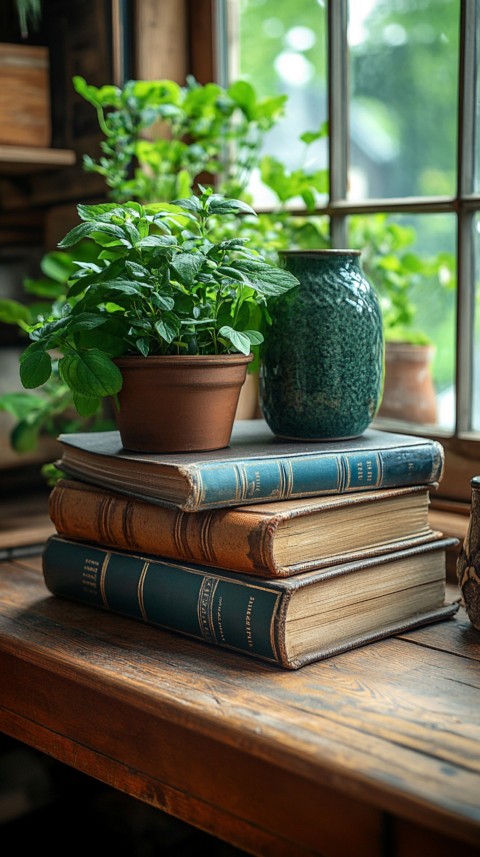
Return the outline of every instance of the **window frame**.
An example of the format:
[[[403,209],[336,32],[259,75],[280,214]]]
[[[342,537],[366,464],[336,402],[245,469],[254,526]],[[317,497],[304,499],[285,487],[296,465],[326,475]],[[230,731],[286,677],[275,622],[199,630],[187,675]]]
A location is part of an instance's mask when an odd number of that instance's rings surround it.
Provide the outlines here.
[[[432,504],[467,512],[471,499],[470,479],[480,473],[480,432],[472,431],[471,416],[474,378],[473,369],[473,339],[475,283],[475,254],[473,224],[475,215],[480,212],[480,193],[474,193],[474,151],[476,132],[475,101],[477,86],[477,30],[480,24],[480,0],[459,0],[459,44],[456,194],[451,196],[372,199],[350,202],[347,197],[348,163],[348,45],[347,40],[348,0],[327,0],[327,68],[329,143],[328,149],[330,186],[328,200],[315,213],[329,216],[332,248],[346,246],[347,218],[353,214],[396,213],[450,213],[456,217],[457,304],[456,309],[456,394],[455,425],[452,431],[436,430],[427,434],[441,442],[445,450],[445,473]],[[223,85],[228,82],[225,43],[235,32],[234,14],[235,0],[189,0],[189,21],[190,43],[196,45],[196,53],[191,51],[192,73],[203,83],[209,75]],[[377,425],[400,432],[422,435],[420,427],[404,423],[387,423],[383,420]],[[200,47],[196,35],[211,26],[211,37]]]
[[[350,214],[386,213],[452,213],[456,218],[457,307],[456,340],[456,406],[454,430],[450,433],[439,431],[432,435],[444,445],[446,460],[445,476],[438,489],[438,497],[470,503],[470,479],[480,471],[480,435],[471,428],[471,404],[473,396],[473,359],[474,280],[475,276],[473,222],[474,214],[480,211],[480,195],[473,193],[475,128],[476,59],[479,0],[459,0],[459,47],[457,135],[457,190],[455,196],[417,197],[394,199],[367,200],[353,203],[347,200],[348,154],[348,49],[347,39],[348,0],[329,1],[327,6],[329,143],[330,197],[323,211],[330,217],[332,247],[339,247],[346,242],[346,221]],[[395,430],[420,434],[419,427],[394,424]]]

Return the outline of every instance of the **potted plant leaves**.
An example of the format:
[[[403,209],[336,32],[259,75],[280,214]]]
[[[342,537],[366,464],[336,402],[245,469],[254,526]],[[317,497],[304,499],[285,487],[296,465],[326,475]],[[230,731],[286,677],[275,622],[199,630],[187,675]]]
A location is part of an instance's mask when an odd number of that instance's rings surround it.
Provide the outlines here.
[[[97,162],[84,155],[84,168],[104,177],[109,201],[119,204],[134,200],[142,204],[168,202],[177,197],[189,197],[202,174],[214,177],[216,191],[228,197],[250,199],[244,195],[253,170],[260,170],[263,181],[277,200],[274,213],[217,219],[215,240],[242,237],[249,239],[248,248],[257,247],[266,261],[277,262],[277,250],[294,246],[329,246],[327,217],[311,215],[317,194],[326,191],[327,171],[306,174],[302,169],[290,171],[277,160],[260,156],[264,137],[282,115],[287,96],[260,97],[247,81],[236,81],[225,89],[214,83],[202,85],[189,77],[184,88],[173,81],[129,81],[121,88],[110,86],[93,87],[77,76],[74,81],[75,90],[95,108],[103,135],[101,158]],[[71,390],[59,377],[54,360],[54,370],[48,384],[38,389],[0,395],[0,414],[4,409],[17,421],[9,436],[12,446],[18,453],[35,449],[41,436],[46,433],[54,437],[63,432],[111,428],[110,409],[104,402],[96,413],[83,417],[74,410]],[[28,296],[26,304],[0,298],[0,321],[20,328],[22,337],[35,323],[39,314],[50,315],[49,308],[40,307],[48,294],[56,304],[54,312],[58,315],[68,287],[64,264],[59,268],[57,262],[60,254],[69,266],[73,257],[79,262],[81,242],[60,252],[50,251],[42,258],[40,277],[23,281]],[[250,365],[237,405],[236,418],[250,418],[259,415],[257,360]],[[302,195],[309,212],[308,216],[291,215],[287,208]],[[160,122],[166,127],[166,139],[154,135],[151,127]],[[307,147],[327,130],[323,127],[319,132],[301,137]],[[86,238],[82,260],[97,245]]]
[[[267,300],[297,285],[297,280],[288,271],[266,262],[258,250],[249,249],[245,238],[212,239],[218,219],[255,213],[248,204],[201,187],[199,194],[179,201],[144,206],[137,202],[78,205],[79,222],[59,244],[67,249],[86,239],[98,245],[98,257],[92,262],[79,261],[64,303],[30,328],[31,343],[21,355],[20,374],[24,388],[40,387],[49,380],[56,358],[60,378],[72,390],[77,411],[84,416],[96,412],[102,397],[113,397],[122,444],[127,448],[147,452],[199,451],[220,448],[229,443],[239,393],[255,349],[263,342],[262,328],[268,321]]]

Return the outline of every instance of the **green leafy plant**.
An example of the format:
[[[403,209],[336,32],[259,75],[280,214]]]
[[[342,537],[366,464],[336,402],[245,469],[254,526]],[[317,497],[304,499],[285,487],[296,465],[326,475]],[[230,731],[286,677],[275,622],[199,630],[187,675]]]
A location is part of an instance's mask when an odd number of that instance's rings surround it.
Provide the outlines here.
[[[255,170],[274,198],[274,214],[259,214],[252,229],[250,220],[222,222],[220,229],[240,229],[252,243],[275,259],[274,251],[292,245],[292,238],[300,246],[313,246],[321,234],[322,247],[326,242],[325,233],[326,218],[316,218],[314,227],[300,216],[293,216],[289,210],[295,203],[304,205],[308,213],[313,212],[320,196],[328,191],[328,173],[326,169],[308,170],[302,166],[291,171],[277,158],[262,153],[266,135],[283,117],[288,98],[284,95],[260,98],[251,83],[239,79],[226,88],[214,83],[199,84],[191,75],[183,87],[171,80],[151,81],[128,81],[121,87],[110,86],[94,87],[78,76],[73,79],[75,90],[96,110],[99,126],[104,136],[101,144],[102,156],[96,160],[85,154],[83,161],[85,170],[99,173],[105,179],[110,199],[115,201],[136,200],[142,203],[170,201],[177,197],[191,195],[199,178],[227,197],[250,200],[248,187]],[[310,146],[329,134],[326,121],[318,130],[305,132],[299,138],[304,145],[304,162],[308,161]]]
[[[58,372],[58,360],[54,358],[52,362],[52,375],[37,393],[30,390],[6,392],[0,396],[0,410],[11,415],[15,420],[10,436],[11,447],[21,454],[36,450],[41,435],[45,434],[54,437],[63,432],[86,430],[101,430],[115,427],[112,418],[100,408],[97,413],[86,418],[81,417],[75,409],[71,390],[61,379]],[[76,269],[71,254],[64,251],[51,251],[41,259],[41,275],[38,279],[26,278],[23,283],[26,296],[25,303],[9,299],[0,299],[0,322],[17,326],[26,339],[30,330],[46,317],[54,313],[59,316],[66,299],[69,279]],[[94,248],[93,256],[88,242],[83,241],[76,248],[77,259],[87,262],[91,261],[98,255]]]
[[[378,292],[382,311],[386,341],[406,342],[413,344],[429,344],[433,341],[418,319],[419,297],[435,290],[439,297],[448,290],[452,290],[455,283],[453,254],[443,252],[427,259],[413,250],[418,235],[413,227],[393,222],[385,213],[367,217],[361,216],[351,217],[349,227],[349,240],[352,246],[362,250],[362,265],[366,274]]]
[[[264,260],[276,265],[279,250],[290,248],[321,248],[330,247],[329,217],[314,213],[320,197],[328,191],[328,169],[309,170],[310,146],[328,134],[327,124],[300,137],[304,145],[303,166],[290,170],[280,159],[261,154],[266,135],[283,115],[288,97],[259,98],[252,84],[238,80],[225,89],[214,83],[201,85],[190,77],[183,88],[173,81],[129,81],[122,87],[94,87],[79,77],[73,79],[76,91],[96,110],[103,137],[99,160],[84,155],[84,169],[99,173],[105,180],[107,197],[114,203],[166,203],[178,198],[192,198],[199,180],[229,198],[242,199],[249,203],[248,186],[254,171],[273,197],[273,212],[254,214],[244,209],[241,218],[229,213],[209,218],[208,240],[215,244],[242,239],[251,252],[257,250]],[[349,245],[361,249],[363,267],[380,295],[387,340],[427,341],[419,310],[421,295],[435,288],[442,298],[445,284],[454,285],[453,261],[447,253],[426,260],[414,250],[416,235],[414,228],[397,225],[384,215],[350,218]],[[25,280],[26,302],[0,301],[0,321],[16,325],[27,335],[38,325],[68,318],[80,296],[70,293],[72,272],[78,270],[73,279],[87,287],[86,277],[104,270],[108,253],[118,252],[119,245],[108,246],[107,236],[95,242],[93,232],[87,239],[44,256],[40,280]],[[11,443],[18,451],[34,447],[39,433],[94,428],[109,424],[102,405],[96,413],[81,417],[75,405],[85,406],[79,395],[75,397],[59,371],[55,350],[52,354],[52,375],[38,392],[5,393],[0,399],[0,410],[11,412],[18,421],[11,434]],[[196,324],[187,347],[208,337],[208,327]],[[88,335],[85,327],[75,338],[78,343],[96,335],[95,329]],[[117,296],[107,306],[123,305]],[[120,310],[109,312],[118,324]],[[156,337],[147,337],[151,349]]]
[[[326,190],[327,171],[311,175],[299,170],[289,172],[278,160],[260,157],[265,136],[283,115],[287,97],[259,98],[251,84],[239,80],[226,89],[215,84],[200,85],[190,77],[184,88],[172,81],[129,81],[121,89],[113,86],[93,87],[77,76],[73,86],[96,110],[100,129],[104,135],[101,157],[96,161],[90,156],[84,155],[84,169],[104,176],[108,198],[117,202],[129,200],[162,202],[191,195],[200,175],[214,183],[227,196],[248,198],[246,191],[252,172],[264,162],[262,179],[278,201],[275,213],[252,216],[215,218],[211,225],[217,242],[243,237],[251,248],[260,248],[264,258],[275,265],[278,251],[287,246],[295,233],[297,245],[328,246],[327,218],[321,217],[291,217],[286,209],[295,198],[303,198],[310,207],[315,194]],[[54,436],[63,431],[108,428],[112,425],[103,403],[97,413],[82,417],[76,409],[72,391],[59,376],[57,359],[52,356],[52,377],[37,391],[11,392],[0,396],[0,409],[13,415],[17,422],[10,435],[12,447],[20,452],[34,449],[42,432]],[[94,263],[103,248],[93,241],[84,241],[74,247],[46,253],[41,262],[41,278],[24,280],[25,303],[10,300],[0,301],[0,321],[18,326],[24,335],[45,318],[61,317],[75,260]],[[324,125],[317,134],[303,136],[306,158],[309,144],[327,132]],[[252,372],[258,365],[258,357],[248,369]]]
[[[248,354],[264,340],[261,329],[268,320],[267,300],[297,285],[297,280],[287,271],[267,263],[258,251],[249,249],[245,238],[234,238],[217,241],[209,238],[219,218],[256,213],[247,203],[213,193],[211,189],[200,187],[200,194],[168,204],[144,206],[134,201],[122,204],[79,205],[78,212],[82,222],[68,233],[59,246],[66,249],[85,239],[93,241],[100,249],[96,262],[79,262],[65,299],[28,330],[32,342],[22,354],[20,362],[20,378],[27,389],[42,386],[50,380],[55,362],[51,353],[60,354],[57,365],[60,379],[73,393],[74,404],[80,414],[88,416],[97,412],[102,397],[115,396],[122,387],[122,375],[114,360],[123,354],[222,354],[236,352]]]
[[[134,199],[143,203],[173,200],[190,194],[198,176],[218,177],[217,189],[226,196],[238,198],[244,193],[253,169],[257,166],[265,135],[283,114],[287,96],[281,95],[260,99],[251,83],[237,80],[226,89],[215,83],[199,84],[191,75],[183,87],[171,80],[149,81],[128,81],[121,87],[109,86],[95,87],[78,75],[72,80],[76,91],[96,109],[99,126],[104,136],[101,146],[102,154],[97,160],[85,154],[83,163],[86,171],[99,173],[105,180],[111,199],[121,202]]]

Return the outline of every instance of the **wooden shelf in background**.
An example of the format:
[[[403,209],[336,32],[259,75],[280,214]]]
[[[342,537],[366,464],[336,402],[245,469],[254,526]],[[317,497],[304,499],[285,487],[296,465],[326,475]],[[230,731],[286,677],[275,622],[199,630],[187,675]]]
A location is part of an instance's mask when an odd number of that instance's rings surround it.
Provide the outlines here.
[[[73,150],[20,146],[0,145],[0,175],[19,175],[35,173],[74,165],[76,161],[76,155]]]

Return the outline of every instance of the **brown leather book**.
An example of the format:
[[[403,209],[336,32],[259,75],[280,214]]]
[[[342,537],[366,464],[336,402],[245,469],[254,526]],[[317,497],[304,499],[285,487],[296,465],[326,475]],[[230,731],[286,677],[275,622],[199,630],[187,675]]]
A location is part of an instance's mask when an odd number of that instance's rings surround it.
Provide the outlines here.
[[[58,533],[71,539],[92,542],[103,546],[134,551],[267,577],[285,577],[309,570],[392,551],[429,541],[440,535],[428,525],[429,488],[423,485],[248,505],[193,513],[169,508],[75,480],[61,479],[51,492],[49,508],[51,519]]]

